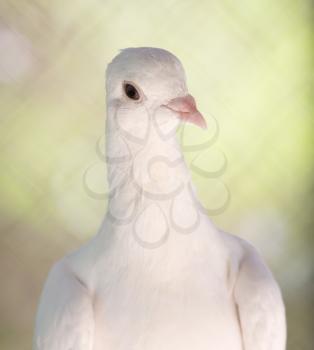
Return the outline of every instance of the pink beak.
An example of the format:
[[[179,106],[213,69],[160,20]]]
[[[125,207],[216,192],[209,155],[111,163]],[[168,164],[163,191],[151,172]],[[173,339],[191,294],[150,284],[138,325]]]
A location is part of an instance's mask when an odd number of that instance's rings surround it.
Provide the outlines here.
[[[208,128],[207,127],[207,124],[204,118],[197,108],[196,105],[194,98],[189,94],[187,95],[182,97],[178,97],[171,100],[164,106],[166,107],[177,113],[178,117],[183,121],[192,123],[204,129]]]

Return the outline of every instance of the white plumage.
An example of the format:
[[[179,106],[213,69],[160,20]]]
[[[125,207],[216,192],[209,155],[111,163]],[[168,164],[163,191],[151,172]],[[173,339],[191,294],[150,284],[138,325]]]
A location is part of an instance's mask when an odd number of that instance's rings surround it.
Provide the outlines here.
[[[81,248],[55,264],[50,273],[42,294],[37,316],[34,343],[34,350],[281,350],[285,349],[286,330],[284,306],[278,285],[254,248],[243,240],[218,230],[210,221],[199,202],[174,132],[179,122],[188,121],[205,128],[205,122],[188,92],[183,68],[178,59],[166,50],[151,48],[131,48],[122,51],[110,64],[107,71],[107,141],[108,179],[110,190],[108,212],[97,235]]]

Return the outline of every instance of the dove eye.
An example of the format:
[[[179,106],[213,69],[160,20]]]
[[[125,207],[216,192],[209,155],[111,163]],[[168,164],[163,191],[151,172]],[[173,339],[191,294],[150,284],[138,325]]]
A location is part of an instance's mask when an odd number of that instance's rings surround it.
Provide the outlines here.
[[[140,100],[140,94],[137,89],[133,84],[126,82],[125,82],[123,86],[124,92],[128,98],[129,98],[136,101]]]

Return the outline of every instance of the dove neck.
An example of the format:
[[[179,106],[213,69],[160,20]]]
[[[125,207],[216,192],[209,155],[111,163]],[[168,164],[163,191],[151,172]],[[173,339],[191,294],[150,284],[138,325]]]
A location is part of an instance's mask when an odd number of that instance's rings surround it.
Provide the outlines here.
[[[114,217],[118,217],[128,210],[132,211],[131,207],[136,203],[138,210],[152,202],[160,202],[169,201],[186,185],[190,182],[190,174],[185,162],[183,156],[180,146],[175,134],[166,140],[162,139],[154,130],[150,130],[149,137],[142,143],[127,139],[124,134],[117,130],[111,129],[107,134],[106,140],[107,158],[107,167],[109,191],[109,210],[111,210]]]
[[[170,269],[169,257],[172,256],[171,268],[175,273],[181,271],[183,260],[187,263],[196,256],[194,252],[204,248],[199,247],[201,240],[196,239],[201,231],[206,232],[202,227],[206,226],[202,209],[191,181],[191,176],[184,160],[180,145],[175,135],[167,140],[163,139],[152,130],[145,143],[139,143],[128,140],[123,133],[115,129],[108,130],[106,139],[108,179],[109,185],[109,198],[106,216],[100,234],[106,238],[109,247],[113,246],[120,250],[120,256],[127,256],[137,262],[141,257],[140,266],[147,266],[148,262],[160,267],[165,261]],[[195,242],[196,248],[191,250],[191,240]],[[156,276],[160,275],[157,267]],[[206,234],[203,239],[207,240]]]
[[[119,192],[121,195],[126,192],[146,190],[156,191],[160,193],[167,192],[170,186],[176,182],[185,181],[189,179],[189,172],[187,167],[177,139],[174,137],[166,142],[161,141],[157,138],[151,137],[146,141],[145,145],[135,144],[122,139],[121,135],[117,134],[111,134],[107,139],[107,148],[111,154],[107,154],[107,167],[109,188],[110,192]]]

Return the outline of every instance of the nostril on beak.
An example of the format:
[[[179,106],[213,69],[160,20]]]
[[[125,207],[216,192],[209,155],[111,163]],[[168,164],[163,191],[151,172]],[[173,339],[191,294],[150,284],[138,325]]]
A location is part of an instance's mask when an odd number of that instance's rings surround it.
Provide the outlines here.
[[[179,118],[183,121],[192,123],[204,129],[208,127],[206,121],[200,112],[198,111],[195,100],[192,95],[189,94],[184,96],[175,98],[169,101],[165,106],[175,112]]]

